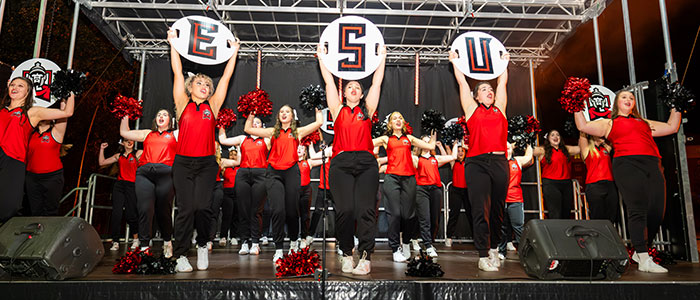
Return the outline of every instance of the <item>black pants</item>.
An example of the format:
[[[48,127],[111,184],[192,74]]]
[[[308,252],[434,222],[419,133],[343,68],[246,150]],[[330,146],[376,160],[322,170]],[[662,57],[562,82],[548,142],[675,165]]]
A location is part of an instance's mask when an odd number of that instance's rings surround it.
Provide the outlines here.
[[[240,227],[239,235],[243,242],[251,243],[257,243],[260,238],[262,223],[262,213],[266,201],[265,168],[239,168],[236,175],[235,186],[237,204],[240,221],[239,223]]]
[[[386,174],[382,188],[388,223],[388,235],[389,245],[394,253],[400,246],[400,232],[403,232],[403,238],[405,243],[412,239],[417,237],[417,227],[415,222],[416,212],[416,183],[415,176],[402,176],[391,174]]]
[[[237,231],[238,227],[237,225],[239,221],[236,211],[236,197],[235,188],[223,188],[224,195],[223,198],[223,202],[221,206],[222,214],[222,220],[220,230],[220,237],[224,237],[237,238],[239,233]]]
[[[449,203],[448,201],[449,210],[447,226],[447,237],[453,238],[456,237],[456,230],[459,218],[461,214],[460,212],[461,208],[464,208],[466,213],[467,222],[469,226],[473,226],[472,218],[471,205],[468,195],[468,188],[461,188],[450,186],[449,189]]]
[[[0,200],[0,225],[11,218],[17,215],[22,206],[25,176],[25,163],[17,160],[6,155],[4,151],[0,147],[0,190],[2,194],[2,200]]]
[[[314,208],[315,208],[311,218],[309,229],[309,235],[314,236],[317,231],[318,225],[323,215],[324,203],[324,193],[326,196],[327,201],[326,206],[329,208],[328,216],[328,220],[335,219],[335,210],[329,210],[335,207],[333,200],[332,193],[328,190],[323,189],[319,188],[317,192],[316,203],[315,201]],[[330,231],[336,231],[328,229]],[[326,228],[323,229],[326,230]]]
[[[139,225],[139,239],[142,245],[148,245],[152,237],[153,232],[154,216],[164,241],[171,241],[173,232],[172,215],[172,204],[175,191],[174,192],[172,177],[172,167],[165,164],[159,164],[149,163],[138,168],[136,173],[135,184]]]
[[[660,161],[657,157],[640,155],[638,156],[625,156],[614,158],[612,169],[615,182],[619,190],[626,207],[629,221],[628,226],[632,243],[637,252],[646,252],[658,230],[663,220],[665,208],[665,179],[661,170]]]
[[[54,172],[37,174],[39,173],[26,172],[25,184],[25,188],[32,216],[58,216],[59,202],[63,191],[64,183],[63,168]]]
[[[309,235],[310,215],[310,208],[312,196],[312,190],[310,185],[300,187],[299,201],[300,225],[300,237],[304,238]]]
[[[543,197],[548,213],[548,219],[570,219],[573,205],[573,191],[572,182],[570,179],[562,180],[556,180],[544,178],[542,180],[542,189]]]
[[[443,200],[443,191],[441,187],[433,185],[422,186],[418,185],[416,191],[416,210],[420,227],[420,235],[426,248],[430,247],[432,242],[436,236],[438,230],[439,216]]]
[[[590,219],[605,219],[610,220],[613,224],[617,221],[619,214],[619,208],[618,191],[613,181],[603,180],[587,184],[585,190],[586,196],[586,200],[588,204],[589,214]]]
[[[139,233],[139,220],[136,199],[135,186],[134,182],[119,180],[114,183],[112,194],[112,211],[110,228],[113,241],[118,241],[120,234],[122,215],[125,210],[126,213],[126,221],[129,226],[132,233]]]
[[[504,155],[488,154],[481,155],[467,158],[465,166],[465,175],[472,212],[474,243],[480,257],[487,257],[489,248],[496,248],[500,242],[501,236],[501,226],[503,218],[503,213],[507,191],[509,176],[507,161]]]
[[[197,246],[204,247],[209,240],[212,195],[216,178],[216,173],[219,169],[214,156],[198,157],[191,157],[176,155],[172,169],[173,179],[176,195],[178,213],[175,219],[174,234],[175,240],[174,257],[186,256],[190,246],[194,226],[197,231]]]
[[[366,255],[365,259],[369,260],[374,249],[377,230],[377,222],[376,197],[379,183],[378,168],[375,157],[367,151],[347,151],[339,154],[332,159],[329,171],[330,188],[336,205],[336,235],[340,248],[345,255],[351,255],[354,246],[353,235],[357,236],[359,240],[358,248],[360,256]]]
[[[272,229],[276,249],[282,249],[285,235],[285,223],[287,226],[290,240],[296,240],[299,235],[299,193],[301,182],[300,174],[298,165],[294,164],[293,166],[285,170],[277,170],[269,166],[267,170],[267,181],[268,197],[270,201]]]
[[[214,187],[212,195],[212,212],[210,220],[209,241],[213,241],[216,235],[219,223],[219,218],[224,199],[223,185],[223,181],[216,181]],[[223,232],[220,237],[224,237]]]

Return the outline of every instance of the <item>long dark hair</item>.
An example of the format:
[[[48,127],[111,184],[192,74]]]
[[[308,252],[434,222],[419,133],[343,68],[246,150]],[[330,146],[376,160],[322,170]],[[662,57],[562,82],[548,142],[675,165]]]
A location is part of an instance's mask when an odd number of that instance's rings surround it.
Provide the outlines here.
[[[547,163],[551,164],[552,151],[553,151],[554,146],[550,143],[548,138],[545,138],[544,145],[544,153],[545,151],[544,157]],[[568,162],[569,160],[570,162],[570,157],[568,151],[568,150],[562,138],[560,136],[560,142],[558,148],[566,157]],[[558,133],[560,132],[554,128],[547,133],[547,135],[551,134],[556,131]]]
[[[151,130],[154,131],[158,131],[158,127],[157,123],[158,113],[162,111],[165,111],[168,115],[168,128],[165,130],[168,131],[173,130],[173,120],[171,112],[169,110],[162,108],[164,109],[159,109],[153,119],[152,122]]]
[[[360,108],[363,115],[363,120],[367,120],[373,116],[369,116],[368,111],[366,105],[365,96],[362,96],[358,105]],[[365,95],[364,88],[361,82],[356,80],[350,80],[348,81],[343,81],[341,90],[343,91],[343,95],[347,85],[352,82],[355,82],[359,84],[362,91],[362,95]],[[342,101],[343,105],[347,105],[346,101],[346,97],[342,96]]]
[[[29,109],[33,106],[33,101],[34,87],[33,82],[29,79],[25,77],[16,77],[10,80],[10,85],[14,81],[19,79],[24,81],[27,85],[27,95],[24,100],[24,103],[22,107],[23,113],[27,113]],[[11,99],[9,96],[9,83],[8,86],[8,94],[7,92],[0,103],[0,108],[8,107],[11,103]]]
[[[294,111],[291,107],[291,106],[285,104],[280,108],[280,112],[282,108],[287,107],[292,111],[292,119],[290,125],[291,130],[294,138],[296,139],[298,138],[297,133],[297,120],[294,119]],[[279,118],[279,113],[278,113],[274,127],[273,138],[278,138],[282,127],[282,125]]]

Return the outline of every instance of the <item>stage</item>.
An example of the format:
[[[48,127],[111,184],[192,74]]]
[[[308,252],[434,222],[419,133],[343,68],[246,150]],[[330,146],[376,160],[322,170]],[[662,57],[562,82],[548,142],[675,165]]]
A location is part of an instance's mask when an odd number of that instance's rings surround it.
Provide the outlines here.
[[[540,281],[527,276],[515,252],[509,252],[507,259],[499,272],[484,272],[477,270],[477,253],[470,244],[457,244],[450,248],[438,245],[438,260],[446,274],[441,278],[418,278],[405,276],[406,263],[393,263],[387,243],[378,243],[372,261],[372,273],[367,276],[346,276],[341,273],[333,243],[328,243],[327,267],[331,274],[326,287],[326,298],[333,299],[572,299],[696,299],[700,293],[700,265],[683,262],[668,267],[669,274],[652,274],[638,272],[636,265],[632,265],[618,281]],[[0,293],[10,297],[5,299],[249,299],[320,299],[320,283],[311,278],[287,279],[276,279],[272,262],[273,248],[265,247],[259,256],[237,254],[238,247],[215,248],[210,256],[210,266],[208,270],[170,275],[116,275],[111,272],[115,259],[124,254],[124,246],[118,253],[108,251],[101,263],[87,277],[64,281],[36,281],[12,280],[5,275],[0,282]],[[191,265],[196,266],[196,250],[190,252]],[[311,247],[320,251],[321,243],[316,241]]]

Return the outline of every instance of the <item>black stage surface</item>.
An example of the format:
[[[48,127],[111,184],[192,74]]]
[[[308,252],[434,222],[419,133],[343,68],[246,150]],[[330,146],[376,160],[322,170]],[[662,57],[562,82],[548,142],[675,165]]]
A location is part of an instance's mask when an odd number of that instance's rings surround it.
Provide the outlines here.
[[[669,274],[653,274],[638,272],[636,265],[632,265],[618,281],[542,281],[527,277],[515,252],[509,252],[508,258],[499,272],[482,272],[477,269],[477,253],[470,244],[457,244],[450,248],[438,245],[438,261],[445,272],[445,277],[426,279],[405,276],[406,263],[393,263],[387,243],[378,243],[372,262],[372,273],[367,276],[340,276],[340,269],[333,243],[329,243],[327,267],[332,276],[327,280],[326,299],[538,299],[584,299],[588,300],[611,299],[700,299],[700,265],[683,262],[669,266]],[[42,281],[10,280],[7,276],[0,278],[0,299],[226,299],[321,299],[320,283],[311,278],[291,279],[276,279],[271,259],[274,251],[271,247],[263,247],[263,252],[259,256],[237,255],[238,247],[219,248],[216,244],[210,259],[210,270],[170,275],[116,275],[111,272],[115,259],[124,254],[123,248],[119,253],[109,253],[88,277],[64,281]],[[196,250],[190,252],[190,262],[196,269]],[[320,251],[321,243],[316,241],[311,247]]]

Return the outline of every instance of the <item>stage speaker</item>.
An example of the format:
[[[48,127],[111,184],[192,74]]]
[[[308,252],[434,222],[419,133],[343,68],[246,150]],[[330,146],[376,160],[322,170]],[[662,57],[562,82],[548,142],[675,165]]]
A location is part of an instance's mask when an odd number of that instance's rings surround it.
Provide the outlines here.
[[[629,256],[616,230],[608,220],[531,220],[525,226],[520,241],[519,253],[520,261],[528,275],[541,279],[553,280],[558,279],[591,280],[617,280],[627,268]]]
[[[99,236],[93,227],[81,218],[69,217],[15,217],[6,222],[0,229],[0,268],[11,275],[40,280],[61,280],[69,278],[86,276],[100,261],[104,255],[104,247]]]

